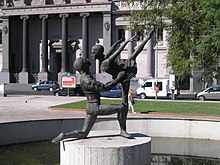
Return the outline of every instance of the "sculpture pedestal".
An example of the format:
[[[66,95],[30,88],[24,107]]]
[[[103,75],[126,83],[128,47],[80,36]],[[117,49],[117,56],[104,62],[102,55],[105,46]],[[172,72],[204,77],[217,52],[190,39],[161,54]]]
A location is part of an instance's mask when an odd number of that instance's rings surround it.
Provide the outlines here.
[[[66,139],[60,142],[60,165],[148,165],[152,163],[150,163],[151,149],[151,138],[145,135],[137,133],[131,133],[135,139],[127,139],[120,136],[118,132],[114,131],[91,131],[87,139],[78,139],[80,140],[72,139]]]

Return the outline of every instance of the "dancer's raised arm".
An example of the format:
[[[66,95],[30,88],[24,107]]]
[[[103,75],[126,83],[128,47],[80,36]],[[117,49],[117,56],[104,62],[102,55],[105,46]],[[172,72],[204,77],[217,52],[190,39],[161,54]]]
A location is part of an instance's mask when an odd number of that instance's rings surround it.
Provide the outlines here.
[[[132,37],[124,42],[109,58],[108,57],[109,61],[111,61],[115,60],[118,55],[120,55],[120,54],[128,43],[134,41],[134,40],[137,36],[136,35]]]
[[[123,39],[121,37],[121,39],[117,41],[114,43],[106,54],[105,57],[105,59],[109,58],[113,53],[116,48],[117,45],[122,43]]]
[[[148,41],[150,39],[151,39],[152,36],[155,31],[155,29],[152,29],[150,32],[149,36],[143,40],[143,42],[139,45],[128,59],[129,60],[133,60],[131,59],[135,60],[138,55],[143,49],[145,45]]]

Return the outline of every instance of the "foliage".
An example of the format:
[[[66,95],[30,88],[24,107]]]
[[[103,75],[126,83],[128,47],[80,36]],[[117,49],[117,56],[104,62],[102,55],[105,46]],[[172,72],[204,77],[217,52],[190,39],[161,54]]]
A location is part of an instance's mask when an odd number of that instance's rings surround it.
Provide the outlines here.
[[[203,71],[200,80],[206,82],[212,81],[213,78],[220,79],[219,57],[220,53],[220,14],[219,10],[220,6],[220,0],[202,0],[198,1],[192,0],[138,0],[142,5],[142,10],[136,11],[132,11],[130,20],[132,24],[131,27],[133,30],[148,29],[152,28],[152,26],[159,28],[164,28],[168,30],[169,34],[168,40],[170,45],[169,49],[168,58],[168,66],[172,66],[173,72],[176,75],[181,79],[183,79],[187,76],[192,73],[192,70],[196,70]],[[133,3],[135,0],[128,0],[129,3]]]

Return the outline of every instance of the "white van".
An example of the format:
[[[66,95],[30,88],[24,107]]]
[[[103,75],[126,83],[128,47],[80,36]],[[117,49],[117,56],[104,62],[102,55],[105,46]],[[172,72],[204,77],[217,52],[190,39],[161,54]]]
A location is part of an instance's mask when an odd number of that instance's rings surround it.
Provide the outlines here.
[[[139,98],[144,99],[148,97],[155,97],[156,95],[155,89],[156,83],[157,82],[159,88],[159,92],[157,93],[157,97],[170,97],[172,93],[171,89],[170,91],[169,79],[150,79],[146,81],[135,91],[137,92],[137,96],[139,96]],[[180,93],[178,88],[176,88],[174,92],[175,96],[178,96]]]

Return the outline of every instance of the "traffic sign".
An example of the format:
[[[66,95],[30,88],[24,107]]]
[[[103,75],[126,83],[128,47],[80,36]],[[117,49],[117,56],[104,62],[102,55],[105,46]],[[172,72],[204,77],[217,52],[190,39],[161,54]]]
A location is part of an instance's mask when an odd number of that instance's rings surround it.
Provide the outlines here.
[[[75,76],[62,76],[61,80],[62,84],[61,85],[62,87],[71,88],[75,88],[76,86],[76,80]]]

